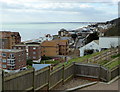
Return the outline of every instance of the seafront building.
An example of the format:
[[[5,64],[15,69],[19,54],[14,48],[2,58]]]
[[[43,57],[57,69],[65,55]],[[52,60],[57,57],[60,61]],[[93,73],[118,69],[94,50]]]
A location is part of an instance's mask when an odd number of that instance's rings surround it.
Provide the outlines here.
[[[8,70],[16,70],[20,69],[24,67],[26,67],[26,55],[24,50],[20,50],[8,49],[0,49],[0,68]]]
[[[26,52],[27,59],[33,60],[33,62],[40,62],[41,60],[41,47],[40,43],[36,42],[29,42],[27,43],[23,44],[25,43],[21,44],[18,44],[12,47],[14,49],[19,49],[27,51]]]
[[[17,44],[21,43],[21,37],[19,33],[19,32],[3,31],[0,31],[0,41],[1,39],[0,45],[0,49],[12,49],[12,45],[13,47],[16,43]]]
[[[51,56],[64,55],[68,55],[69,53],[69,41],[68,40],[64,40],[56,39],[58,40],[45,41],[41,44],[42,50],[42,56]]]
[[[55,56],[59,55],[59,46],[57,42],[53,41],[43,41],[45,42],[41,43],[41,55],[44,56]]]

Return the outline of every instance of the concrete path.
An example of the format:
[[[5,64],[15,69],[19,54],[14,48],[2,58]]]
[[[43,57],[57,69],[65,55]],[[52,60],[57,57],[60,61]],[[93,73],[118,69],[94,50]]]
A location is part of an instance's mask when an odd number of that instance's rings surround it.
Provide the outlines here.
[[[117,80],[114,82],[110,84],[109,84],[102,83],[100,82],[92,86],[86,87],[79,90],[118,90],[119,89],[120,91],[120,79],[118,80]]]

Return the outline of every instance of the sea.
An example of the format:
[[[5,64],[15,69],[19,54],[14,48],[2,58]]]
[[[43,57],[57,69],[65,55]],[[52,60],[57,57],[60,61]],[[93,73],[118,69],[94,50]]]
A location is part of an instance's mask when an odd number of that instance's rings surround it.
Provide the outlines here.
[[[67,30],[75,30],[75,29],[84,27],[90,24],[91,23],[87,23],[83,22],[85,23],[77,22],[55,22],[57,23],[52,22],[46,23],[47,22],[44,22],[40,23],[4,23],[0,24],[0,31],[6,31],[19,32],[21,36],[23,42],[24,41],[34,39],[36,39],[40,37],[44,37],[45,35],[46,34],[57,35],[59,30],[63,28]]]

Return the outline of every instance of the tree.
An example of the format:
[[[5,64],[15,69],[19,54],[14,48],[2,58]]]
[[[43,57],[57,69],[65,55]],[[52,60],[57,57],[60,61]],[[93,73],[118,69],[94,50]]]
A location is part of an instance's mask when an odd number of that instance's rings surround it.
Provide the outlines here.
[[[27,65],[28,65],[32,66],[33,62],[33,60],[32,59],[28,59],[27,61]]]
[[[71,34],[72,39],[73,37],[74,43],[77,37],[77,34]]]

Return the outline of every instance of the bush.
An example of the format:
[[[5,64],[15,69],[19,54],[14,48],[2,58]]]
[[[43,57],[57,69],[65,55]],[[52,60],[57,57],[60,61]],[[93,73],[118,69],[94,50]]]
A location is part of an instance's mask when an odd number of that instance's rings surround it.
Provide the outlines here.
[[[27,61],[27,65],[28,65],[32,66],[33,62],[33,60],[29,59]]]
[[[53,59],[51,57],[43,56],[42,55],[42,60],[46,60]]]

